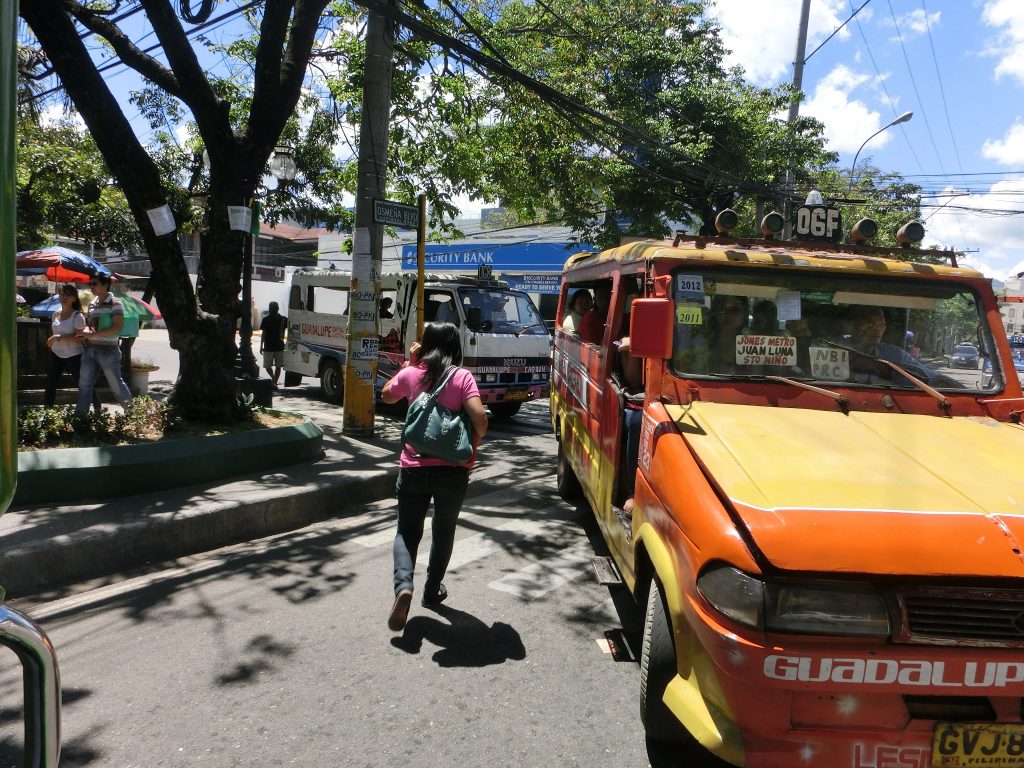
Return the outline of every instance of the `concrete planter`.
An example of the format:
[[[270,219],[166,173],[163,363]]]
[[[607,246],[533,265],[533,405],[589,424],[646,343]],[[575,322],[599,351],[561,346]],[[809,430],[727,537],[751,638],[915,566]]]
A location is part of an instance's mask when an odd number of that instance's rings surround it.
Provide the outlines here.
[[[322,430],[308,418],[298,424],[209,437],[169,440],[151,444],[60,449],[18,452],[18,483],[13,502],[15,506],[84,501],[152,492],[250,474],[288,465],[317,460],[323,455]]]
[[[153,371],[158,370],[158,368],[146,369],[142,369],[132,368],[128,384],[132,393],[137,396],[144,396],[148,394],[149,375]]]

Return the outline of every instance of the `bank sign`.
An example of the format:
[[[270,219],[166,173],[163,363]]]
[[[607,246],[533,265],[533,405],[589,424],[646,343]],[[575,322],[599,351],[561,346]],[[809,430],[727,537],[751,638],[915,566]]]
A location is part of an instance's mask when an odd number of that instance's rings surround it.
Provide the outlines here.
[[[495,273],[515,273],[525,277],[546,273],[561,275],[566,260],[577,252],[595,250],[591,247],[577,243],[559,242],[530,242],[526,243],[493,243],[441,245],[435,244],[426,246],[425,267],[428,271],[441,272],[476,272],[479,265],[490,265]],[[407,245],[402,248],[401,263],[403,270],[417,270],[416,245]]]

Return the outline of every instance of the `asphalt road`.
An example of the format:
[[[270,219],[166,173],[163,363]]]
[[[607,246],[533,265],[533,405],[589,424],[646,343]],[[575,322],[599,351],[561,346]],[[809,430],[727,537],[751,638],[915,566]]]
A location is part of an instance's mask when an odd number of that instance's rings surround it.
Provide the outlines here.
[[[435,611],[415,605],[404,634],[392,634],[385,625],[390,606],[394,501],[379,502],[351,517],[91,585],[60,599],[20,605],[42,621],[58,650],[64,687],[64,766],[424,766],[644,766],[651,763],[638,717],[639,669],[627,652],[616,661],[606,642],[606,631],[619,631],[620,646],[639,650],[639,612],[621,588],[601,586],[594,579],[590,559],[603,550],[589,511],[562,503],[553,490],[554,449],[545,403],[527,404],[520,418],[493,428],[461,517],[448,584],[450,599]],[[12,657],[0,679],[0,767],[20,765],[19,683]],[[420,547],[420,579],[430,537]],[[668,766],[673,762],[655,755],[653,765]],[[305,396],[289,396],[291,408]]]

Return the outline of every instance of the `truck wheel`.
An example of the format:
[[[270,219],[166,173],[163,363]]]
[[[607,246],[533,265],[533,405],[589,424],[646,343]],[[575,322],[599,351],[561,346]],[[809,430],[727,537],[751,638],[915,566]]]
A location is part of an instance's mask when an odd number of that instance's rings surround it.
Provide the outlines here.
[[[521,402],[513,402],[509,403],[493,403],[488,405],[488,407],[494,417],[501,420],[510,419],[518,413],[522,404]]]
[[[640,715],[648,738],[657,741],[679,743],[691,742],[692,746],[699,746],[688,735],[662,700],[666,687],[677,672],[674,642],[661,587],[657,579],[652,579],[649,589],[642,644],[641,665]]]
[[[556,476],[556,485],[558,493],[563,500],[570,502],[577,502],[582,497],[582,488],[578,479],[572,468],[569,464],[565,455],[563,445],[559,440]]]
[[[322,393],[328,401],[339,404],[343,402],[344,386],[344,380],[341,368],[337,360],[329,359],[324,362],[320,375]]]

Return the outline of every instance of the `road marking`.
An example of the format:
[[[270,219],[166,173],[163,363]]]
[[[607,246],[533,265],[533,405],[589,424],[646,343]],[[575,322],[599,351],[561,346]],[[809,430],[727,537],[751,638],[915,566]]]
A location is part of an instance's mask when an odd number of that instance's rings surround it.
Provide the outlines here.
[[[525,600],[536,599],[586,573],[593,555],[593,550],[588,540],[583,539],[555,556],[527,567],[488,584],[490,588],[508,593]]]

